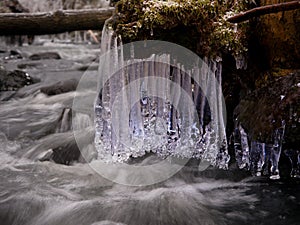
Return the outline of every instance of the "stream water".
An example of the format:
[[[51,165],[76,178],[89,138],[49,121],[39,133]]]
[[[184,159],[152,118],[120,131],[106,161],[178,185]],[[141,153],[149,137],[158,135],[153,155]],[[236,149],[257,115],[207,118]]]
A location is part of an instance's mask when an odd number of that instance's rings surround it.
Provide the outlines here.
[[[47,95],[39,91],[44,87],[74,79],[78,81],[84,76],[98,77],[97,64],[98,46],[89,46],[53,43],[45,43],[40,46],[34,46],[19,48],[24,56],[43,51],[56,51],[62,56],[62,60],[44,60],[33,62],[26,58],[8,60],[0,59],[7,69],[15,69],[21,64],[28,64],[27,71],[30,75],[40,80],[40,82],[23,88],[11,97],[0,103],[0,177],[0,224],[7,225],[92,225],[101,224],[154,225],[159,224],[163,225],[240,224],[299,224],[300,219],[299,210],[300,195],[299,184],[296,180],[279,180],[273,181],[263,178],[251,177],[245,172],[232,169],[224,170],[209,167],[199,171],[199,165],[192,160],[168,179],[146,186],[128,186],[112,182],[99,174],[91,164],[95,158],[93,129],[94,121],[89,115],[89,111],[85,109],[87,104],[93,110],[94,99],[89,100],[94,94],[94,90],[87,91],[75,90],[54,95]],[[81,155],[78,162],[66,165],[41,160],[49,150],[76,148],[75,138],[80,140]],[[143,153],[143,157],[136,159],[132,158],[130,162],[136,166],[150,165],[160,160],[155,154]],[[87,100],[79,102],[86,104],[74,109],[74,97]],[[130,128],[139,130],[139,123]],[[79,132],[74,136],[72,129]],[[84,73],[81,68],[89,68]],[[96,64],[90,65],[94,59]]]

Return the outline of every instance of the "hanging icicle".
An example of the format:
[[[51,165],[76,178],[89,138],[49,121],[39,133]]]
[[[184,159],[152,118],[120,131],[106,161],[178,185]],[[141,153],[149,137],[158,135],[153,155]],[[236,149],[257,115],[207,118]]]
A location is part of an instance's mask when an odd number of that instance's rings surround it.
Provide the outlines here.
[[[98,158],[107,162],[122,162],[132,157],[139,157],[150,151],[155,153],[162,157],[173,156],[187,158],[195,157],[208,161],[212,164],[221,168],[226,168],[229,160],[225,130],[224,107],[222,100],[221,76],[222,70],[221,58],[206,61],[200,65],[195,65],[191,68],[186,68],[175,60],[171,62],[171,56],[167,54],[154,54],[145,58],[136,58],[133,45],[130,50],[130,55],[129,59],[124,59],[122,43],[112,30],[107,27],[103,30],[101,47],[102,55],[99,68],[100,79],[99,84],[99,97],[96,102],[95,108],[96,114],[96,136],[95,140],[98,153]],[[196,83],[193,77],[197,77],[201,84]]]

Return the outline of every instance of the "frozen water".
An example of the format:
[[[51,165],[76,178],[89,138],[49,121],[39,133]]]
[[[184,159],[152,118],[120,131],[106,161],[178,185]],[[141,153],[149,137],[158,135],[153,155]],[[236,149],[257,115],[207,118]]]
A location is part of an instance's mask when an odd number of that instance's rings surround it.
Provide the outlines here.
[[[239,168],[242,169],[244,168],[249,169],[250,165],[250,160],[249,149],[248,138],[247,134],[241,125],[239,125],[235,128],[234,133],[234,141],[235,157]]]
[[[189,158],[193,157],[203,159],[221,168],[227,168],[229,157],[227,153],[227,143],[225,130],[224,109],[221,82],[222,64],[221,59],[215,60],[206,59],[199,65],[194,65],[188,68],[181,64],[176,62],[169,53],[153,54],[149,56],[140,58],[136,57],[134,46],[130,46],[130,56],[125,59],[123,55],[123,49],[120,37],[116,36],[112,29],[106,26],[103,32],[101,49],[102,53],[99,66],[99,97],[96,101],[95,110],[96,118],[96,133],[95,142],[98,153],[98,159],[108,162],[122,162],[127,160],[131,157],[141,157],[147,152],[153,152],[164,158],[170,156]],[[196,83],[196,78],[201,84]]]

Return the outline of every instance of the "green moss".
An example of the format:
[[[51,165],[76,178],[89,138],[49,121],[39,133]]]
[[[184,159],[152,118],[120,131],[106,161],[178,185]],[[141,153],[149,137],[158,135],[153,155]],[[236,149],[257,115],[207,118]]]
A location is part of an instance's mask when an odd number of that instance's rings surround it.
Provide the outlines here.
[[[113,25],[117,33],[121,34],[125,42],[129,42],[138,40],[153,39],[162,39],[166,41],[171,41],[186,47],[201,55],[214,55],[223,52],[229,52],[235,55],[241,54],[247,51],[245,34],[247,29],[247,24],[236,25],[226,22],[226,18],[246,9],[248,4],[247,0],[242,1],[226,0],[228,1],[221,0],[217,1],[205,0],[171,0],[167,1],[157,0],[120,0],[116,6],[116,13]]]

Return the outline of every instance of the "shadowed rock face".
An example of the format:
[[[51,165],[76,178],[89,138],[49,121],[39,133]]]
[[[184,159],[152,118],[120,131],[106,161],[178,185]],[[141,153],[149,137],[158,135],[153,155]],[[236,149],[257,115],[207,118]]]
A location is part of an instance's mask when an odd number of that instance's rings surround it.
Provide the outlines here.
[[[264,53],[266,59],[269,67],[292,68],[300,68],[300,9],[290,11],[278,13],[262,16],[257,19],[257,26],[255,30],[258,39],[260,43],[260,49],[257,50]],[[286,2],[290,2],[290,0],[259,0],[258,4],[262,5],[266,5]]]
[[[300,105],[300,74],[298,70],[286,76],[274,79],[271,81],[265,83],[263,87],[257,89],[251,94],[243,98],[236,109],[236,113],[239,119],[245,127],[252,138],[266,142],[270,141],[272,132],[281,126],[281,121],[285,119],[286,125],[285,145],[290,147],[295,146],[293,147],[299,146],[300,142],[299,131],[300,123],[299,125]]]

